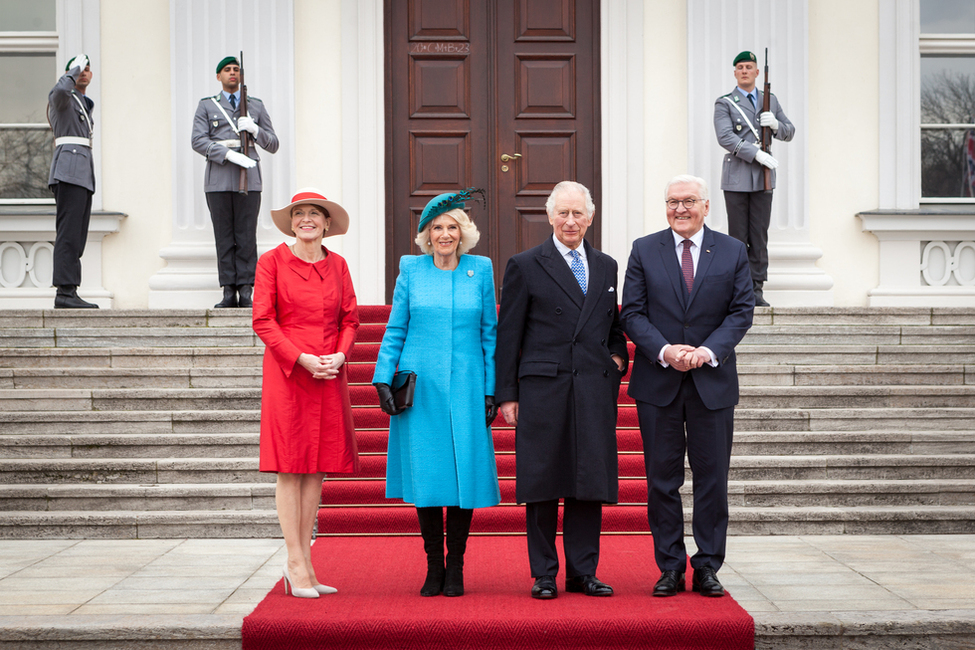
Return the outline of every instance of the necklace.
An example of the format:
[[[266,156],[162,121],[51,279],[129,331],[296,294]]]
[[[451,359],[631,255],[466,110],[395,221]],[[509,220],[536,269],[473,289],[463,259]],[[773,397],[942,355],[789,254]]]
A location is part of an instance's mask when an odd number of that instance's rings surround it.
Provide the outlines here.
[[[324,259],[325,255],[321,254],[321,250],[319,247],[319,257],[313,260],[309,260],[304,258],[298,253],[296,249],[296,245],[289,245],[289,248],[295,257],[303,261],[314,264]]]

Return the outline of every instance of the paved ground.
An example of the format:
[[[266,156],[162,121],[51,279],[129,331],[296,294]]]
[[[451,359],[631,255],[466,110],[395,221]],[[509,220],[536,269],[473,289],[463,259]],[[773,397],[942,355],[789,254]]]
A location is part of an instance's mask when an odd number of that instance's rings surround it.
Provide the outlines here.
[[[239,633],[239,624],[279,579],[285,553],[281,539],[251,540],[178,539],[174,540],[0,540],[0,641],[17,638],[26,631],[107,626],[116,628],[127,623],[152,629],[210,630],[216,638]],[[788,613],[803,614],[802,620],[848,620],[851,615],[875,621],[922,618],[927,621],[975,621],[975,535],[840,536],[729,537],[728,561],[718,575],[741,605],[759,621],[766,620],[789,621]]]

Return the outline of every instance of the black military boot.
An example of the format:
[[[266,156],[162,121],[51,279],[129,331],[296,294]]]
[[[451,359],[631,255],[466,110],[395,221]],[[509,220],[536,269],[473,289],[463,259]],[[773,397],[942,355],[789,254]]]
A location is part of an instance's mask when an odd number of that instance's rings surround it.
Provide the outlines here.
[[[444,561],[444,532],[443,509],[439,507],[416,507],[421,534],[427,558],[427,573],[425,581],[420,591],[421,596],[437,596],[443,591],[445,570]]]
[[[463,568],[465,552],[474,510],[448,506],[446,522],[446,544],[447,548],[446,567],[446,573],[444,585],[444,596],[464,596]]]
[[[78,296],[76,290],[75,286],[66,285],[62,286],[58,286],[54,304],[55,309],[65,308],[72,309],[98,309],[99,305],[85,301]]]
[[[221,301],[214,305],[214,308],[234,308],[238,307],[237,294],[237,287],[234,285],[227,285],[223,287],[223,298]]]
[[[241,285],[237,287],[239,297],[237,306],[241,308],[251,308],[253,305],[253,289],[252,285]]]
[[[753,291],[755,299],[755,306],[760,307],[767,307],[771,305],[764,299],[763,294],[763,288],[764,282],[758,281],[753,281]]]

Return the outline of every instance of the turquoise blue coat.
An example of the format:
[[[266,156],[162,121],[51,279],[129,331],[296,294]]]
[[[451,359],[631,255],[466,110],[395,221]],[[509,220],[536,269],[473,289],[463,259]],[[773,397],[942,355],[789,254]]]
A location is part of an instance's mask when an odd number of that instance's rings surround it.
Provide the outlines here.
[[[454,271],[439,270],[430,255],[402,256],[392,306],[372,382],[389,384],[396,369],[416,372],[417,380],[414,405],[400,415],[391,417],[387,456],[386,497],[401,499],[418,507],[457,506],[468,509],[498,505],[500,497],[492,435],[485,421],[485,396],[495,394],[495,353],[497,318],[492,264],[489,258],[465,254]]]

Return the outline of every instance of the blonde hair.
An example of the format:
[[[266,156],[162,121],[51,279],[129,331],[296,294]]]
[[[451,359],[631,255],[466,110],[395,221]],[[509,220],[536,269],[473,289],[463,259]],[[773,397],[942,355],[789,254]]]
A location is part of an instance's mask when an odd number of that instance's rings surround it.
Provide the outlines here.
[[[456,208],[437,216],[446,216],[455,220],[460,227],[461,239],[457,248],[457,256],[461,256],[476,246],[479,240],[480,234],[474,223],[463,209]],[[436,219],[432,219],[416,237],[414,241],[424,254],[433,255],[433,248],[430,242],[429,230]]]

